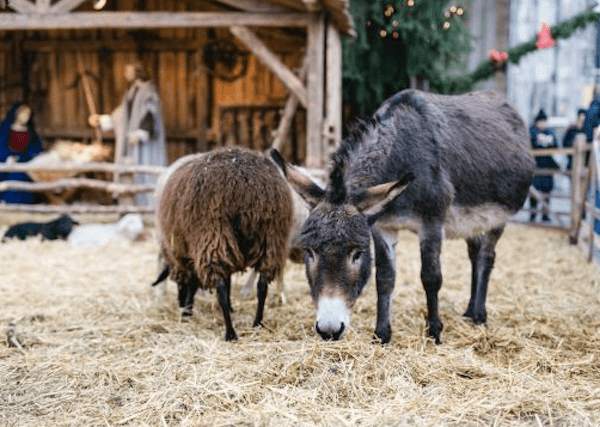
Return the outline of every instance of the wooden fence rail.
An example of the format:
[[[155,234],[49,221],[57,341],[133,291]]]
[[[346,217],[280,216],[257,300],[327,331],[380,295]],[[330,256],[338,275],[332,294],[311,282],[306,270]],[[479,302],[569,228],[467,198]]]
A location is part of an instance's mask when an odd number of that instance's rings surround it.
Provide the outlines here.
[[[65,162],[63,163],[49,164],[14,163],[10,164],[0,163],[0,172],[32,172],[39,171],[58,172],[58,171],[83,173],[84,172],[108,172],[131,173],[142,173],[160,175],[166,168],[161,166],[141,165],[115,165],[114,163],[104,162],[74,163],[72,162]]]
[[[581,133],[576,136],[573,147],[567,148],[558,148],[532,149],[531,154],[535,157],[558,155],[568,155],[573,157],[572,166],[571,170],[549,169],[542,169],[536,168],[534,172],[534,176],[566,176],[570,177],[571,189],[570,194],[566,195],[556,194],[545,194],[537,190],[532,186],[529,191],[530,197],[535,197],[538,202],[538,206],[536,209],[530,208],[524,208],[521,210],[528,213],[545,214],[554,216],[558,222],[558,228],[569,229],[572,236],[581,204],[582,187],[585,185],[585,181],[588,174],[588,169],[585,164],[585,157],[587,153],[591,151],[590,145],[586,143],[585,135]],[[561,200],[571,200],[571,208],[569,212],[564,212],[553,210],[550,206],[550,199]],[[570,217],[570,222],[564,221],[565,217]]]
[[[64,213],[95,213],[99,214],[118,213],[148,213],[154,210],[152,206],[136,206],[131,203],[121,203],[117,205],[82,204],[64,204],[66,197],[64,195],[72,195],[76,189],[86,189],[99,190],[110,193],[121,201],[134,194],[154,192],[156,186],[152,184],[141,184],[117,182],[113,182],[110,175],[116,174],[141,174],[158,175],[165,171],[166,167],[141,165],[118,165],[106,162],[75,163],[70,162],[48,164],[22,163],[0,164],[0,173],[9,172],[17,172],[32,173],[36,172],[51,173],[57,173],[66,172],[68,175],[95,172],[107,173],[109,180],[96,179],[83,177],[60,177],[56,180],[41,182],[30,182],[9,180],[0,182],[0,192],[9,191],[25,191],[37,193],[45,193],[53,201],[61,200],[63,204],[12,204],[0,203],[0,212]]]
[[[595,229],[596,223],[600,218],[600,209],[596,204],[596,194],[600,188],[600,127],[595,130],[589,158],[589,164],[583,180],[576,180],[581,187],[574,192],[573,201],[573,208],[575,221],[572,225],[570,235],[570,243],[576,244],[584,250],[590,263],[593,259],[600,267],[600,259],[594,253],[600,251],[600,235]],[[581,155],[576,154],[579,158],[579,163],[584,163],[584,156],[582,152]]]

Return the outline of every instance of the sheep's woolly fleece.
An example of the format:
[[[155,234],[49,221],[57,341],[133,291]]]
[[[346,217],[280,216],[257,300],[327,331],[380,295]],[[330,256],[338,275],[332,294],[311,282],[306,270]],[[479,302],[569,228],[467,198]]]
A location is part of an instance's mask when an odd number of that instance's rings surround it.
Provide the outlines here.
[[[109,245],[99,248],[71,248],[67,243],[32,240],[0,245],[0,426],[284,426],[467,426],[490,425],[515,426],[600,426],[600,280],[597,268],[587,263],[579,249],[568,245],[565,233],[512,225],[500,241],[488,299],[488,327],[475,327],[460,320],[468,299],[470,269],[464,241],[445,241],[442,253],[444,284],[440,294],[441,316],[445,324],[441,346],[424,337],[425,298],[419,279],[418,238],[408,232],[399,234],[397,283],[392,320],[393,341],[386,347],[371,342],[375,320],[375,291],[372,285],[354,307],[352,327],[340,342],[324,342],[313,332],[314,312],[302,266],[288,264],[286,279],[288,305],[279,306],[273,291],[268,299],[263,329],[251,328],[256,301],[237,294],[244,277],[233,280],[233,320],[240,339],[232,343],[224,343],[222,317],[214,294],[198,294],[194,317],[187,323],[179,321],[175,286],[171,282],[164,297],[156,297],[148,285],[157,275],[157,246],[151,241]],[[7,335],[9,324],[15,324],[10,341]]]

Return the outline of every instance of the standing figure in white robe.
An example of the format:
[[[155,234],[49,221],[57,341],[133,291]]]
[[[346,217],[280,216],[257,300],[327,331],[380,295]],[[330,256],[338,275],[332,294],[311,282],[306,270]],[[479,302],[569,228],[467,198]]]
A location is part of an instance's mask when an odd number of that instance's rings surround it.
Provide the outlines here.
[[[141,63],[127,65],[125,69],[126,80],[132,84],[117,107],[111,114],[93,115],[89,116],[89,124],[93,127],[99,126],[102,131],[109,131],[114,129],[115,139],[115,163],[120,164],[167,166],[166,146],[160,99],[157,89],[147,78]],[[140,206],[154,206],[155,201],[152,193],[139,193],[134,196],[134,204]],[[148,174],[135,174],[133,182],[137,184],[156,184],[157,176]]]

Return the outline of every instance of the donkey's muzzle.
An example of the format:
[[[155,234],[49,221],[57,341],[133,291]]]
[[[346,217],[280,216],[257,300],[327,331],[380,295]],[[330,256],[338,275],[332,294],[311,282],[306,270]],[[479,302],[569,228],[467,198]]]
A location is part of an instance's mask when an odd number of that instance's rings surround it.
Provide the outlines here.
[[[317,322],[316,321],[315,328],[317,332],[323,339],[328,341],[331,340],[339,340],[341,337],[345,329],[345,325],[342,321],[340,328],[338,330],[328,329],[324,329],[324,330],[319,328],[319,323]]]

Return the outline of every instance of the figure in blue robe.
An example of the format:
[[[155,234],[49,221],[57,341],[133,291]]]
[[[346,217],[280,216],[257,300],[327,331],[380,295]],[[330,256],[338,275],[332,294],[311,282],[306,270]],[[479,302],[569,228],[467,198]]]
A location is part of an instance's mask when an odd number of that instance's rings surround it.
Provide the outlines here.
[[[33,115],[30,107],[20,101],[16,101],[11,107],[6,116],[0,125],[0,162],[5,163],[10,156],[18,162],[28,162],[38,154],[43,151],[42,142],[36,131],[33,121]],[[34,193],[22,191],[6,191],[0,193],[0,202],[29,204],[38,202],[38,196]],[[0,172],[0,181],[25,181],[32,182],[26,173],[18,172]],[[16,120],[18,121],[17,126],[13,126]],[[27,108],[29,111],[29,117],[27,117]],[[25,123],[19,123],[20,120]]]
[[[530,128],[530,133],[532,148],[534,149],[557,148],[557,143],[556,138],[552,130],[547,128],[547,117],[542,108],[534,120],[534,124]],[[548,175],[539,175],[534,177],[533,185],[542,195],[546,202],[543,209],[542,216],[542,221],[550,221],[548,214],[547,207],[550,192],[554,189],[554,181],[552,173],[548,173]],[[538,169],[558,170],[559,168],[551,155],[547,156],[536,156],[536,164]],[[531,195],[530,200],[530,205],[532,209],[536,209],[539,201]],[[532,212],[530,216],[530,221],[534,221],[536,217],[536,213]]]

